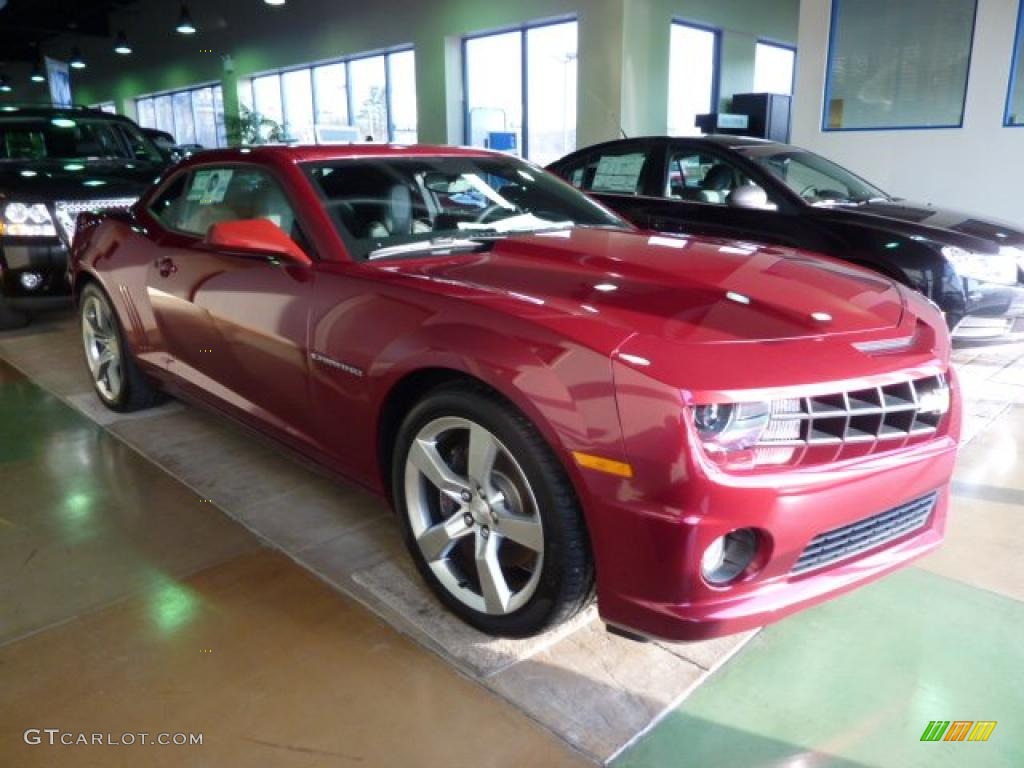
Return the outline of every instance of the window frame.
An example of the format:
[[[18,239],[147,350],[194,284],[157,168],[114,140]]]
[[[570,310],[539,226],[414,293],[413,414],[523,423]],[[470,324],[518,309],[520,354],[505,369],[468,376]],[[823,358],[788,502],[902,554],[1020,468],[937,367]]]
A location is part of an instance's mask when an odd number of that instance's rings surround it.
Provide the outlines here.
[[[152,102],[155,117],[156,104],[155,99],[162,97],[170,97],[172,106],[171,112],[173,129],[171,132],[177,142],[181,139],[173,106],[174,96],[184,93],[189,94],[189,110],[192,117],[193,129],[198,141],[198,122],[196,118],[196,104],[195,93],[208,88],[212,90],[213,98],[214,119],[216,134],[216,146],[203,148],[210,149],[224,148],[228,146],[226,134],[226,120],[222,110],[219,122],[217,118],[216,107],[217,101],[216,96],[217,88],[221,90],[223,104],[223,85],[221,81],[214,80],[197,84],[184,88],[138,95],[133,100],[136,122],[143,128],[162,129],[155,125],[143,125],[139,120],[139,103],[147,100]]]
[[[673,17],[671,25],[684,27],[713,34],[711,100],[710,109],[712,113],[719,111],[721,100],[722,59],[723,55],[723,28],[679,17]],[[669,88],[671,81],[671,26],[670,28],[670,60],[667,82]],[[666,109],[669,105],[669,94],[666,92]],[[673,136],[673,138],[692,138],[695,136]]]
[[[1013,105],[1014,91],[1018,84],[1018,70],[1024,66],[1024,0],[1019,0],[1014,42],[1011,55],[1006,99],[1003,120],[1003,127],[1012,128],[1024,128],[1024,115],[1019,116],[1019,122],[1014,122],[1010,119],[1014,116]],[[1024,73],[1021,77],[1021,87],[1024,88]]]
[[[966,108],[970,85],[971,66],[973,62],[974,49],[976,38],[979,0],[973,0],[974,6],[970,35],[959,121],[954,124],[931,125],[869,126],[831,128],[828,123],[829,107],[832,100],[832,64],[839,17],[838,10],[843,0],[830,0],[829,31],[826,50],[824,96],[821,113],[820,130],[824,133],[861,132],[874,131],[880,132],[891,131],[937,130],[963,129],[966,118]]]
[[[789,44],[766,38],[758,38],[755,43],[755,73],[756,71],[756,51],[758,45],[763,45],[789,51],[793,54],[793,64],[790,81],[790,89],[788,94],[780,94],[790,96],[791,98],[795,96],[795,89],[797,73],[797,67],[798,49],[797,45]]]
[[[243,87],[248,90],[249,103],[256,107],[252,82],[256,79],[269,76],[277,76],[282,108],[283,124],[288,122],[285,104],[283,75],[292,72],[306,70],[310,71],[311,95],[314,123],[314,144],[321,145],[316,136],[318,108],[315,77],[315,70],[321,67],[343,65],[345,74],[346,108],[348,125],[355,126],[352,91],[351,62],[380,57],[384,59],[386,119],[389,144],[394,141],[394,134],[391,74],[390,62],[392,55],[411,52],[415,55],[415,44],[407,44],[388,48],[360,53],[349,56],[329,59],[254,73],[248,76]],[[419,116],[417,107],[417,127],[419,122]]]
[[[463,122],[463,143],[468,145],[470,138],[470,129],[469,80],[467,54],[467,42],[512,33],[519,33],[520,65],[521,143],[517,156],[527,162],[531,162],[529,158],[529,88],[528,31],[569,23],[577,23],[577,47],[579,39],[579,16],[575,14],[567,14],[542,20],[463,35],[460,45]],[[576,113],[578,126],[579,98],[577,93]]]
[[[193,176],[200,171],[228,169],[255,170],[268,176],[278,187],[280,192],[291,208],[294,221],[302,235],[303,243],[286,233],[310,258],[314,263],[321,260],[315,243],[310,235],[311,230],[306,214],[301,206],[296,205],[294,196],[279,172],[273,167],[260,163],[241,160],[221,161],[211,160],[202,164],[175,169],[152,193],[142,210],[162,231],[176,237],[185,238],[191,245],[199,245],[206,241],[207,234],[200,235],[194,232],[170,226],[153,211],[153,206],[176,182],[180,178],[184,177],[185,183],[183,194],[187,196]]]

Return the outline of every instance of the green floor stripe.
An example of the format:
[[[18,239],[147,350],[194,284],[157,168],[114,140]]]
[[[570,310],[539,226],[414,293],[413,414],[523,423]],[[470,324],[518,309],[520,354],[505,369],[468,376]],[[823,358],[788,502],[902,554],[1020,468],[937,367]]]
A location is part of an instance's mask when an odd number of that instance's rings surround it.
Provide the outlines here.
[[[759,766],[811,767],[973,768],[1024,766],[1024,604],[913,567],[842,598],[769,627],[687,701],[615,762],[615,768],[755,768]],[[997,721],[986,742],[921,742],[922,734],[930,722],[935,721]]]

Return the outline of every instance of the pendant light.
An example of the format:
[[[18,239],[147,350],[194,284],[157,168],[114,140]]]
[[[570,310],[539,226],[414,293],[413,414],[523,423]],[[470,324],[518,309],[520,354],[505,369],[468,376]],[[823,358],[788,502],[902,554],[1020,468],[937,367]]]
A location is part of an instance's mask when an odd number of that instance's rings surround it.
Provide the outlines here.
[[[181,12],[178,23],[175,30],[182,35],[192,35],[196,33],[196,28],[191,19],[187,6],[183,3],[181,7]]]
[[[122,55],[129,55],[132,53],[132,49],[127,40],[125,32],[122,29],[118,34],[114,48],[115,53]]]

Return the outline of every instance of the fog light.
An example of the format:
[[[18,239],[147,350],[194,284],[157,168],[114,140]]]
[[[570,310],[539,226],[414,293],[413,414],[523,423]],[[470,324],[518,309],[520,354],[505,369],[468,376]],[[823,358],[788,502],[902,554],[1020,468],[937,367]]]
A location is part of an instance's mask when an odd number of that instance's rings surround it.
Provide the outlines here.
[[[27,290],[35,290],[42,284],[43,280],[42,275],[36,272],[22,272],[19,279],[21,286]]]
[[[731,582],[743,573],[755,557],[758,547],[758,535],[754,529],[745,528],[736,530],[713,541],[704,552],[701,565],[703,578],[709,583],[718,586]]]

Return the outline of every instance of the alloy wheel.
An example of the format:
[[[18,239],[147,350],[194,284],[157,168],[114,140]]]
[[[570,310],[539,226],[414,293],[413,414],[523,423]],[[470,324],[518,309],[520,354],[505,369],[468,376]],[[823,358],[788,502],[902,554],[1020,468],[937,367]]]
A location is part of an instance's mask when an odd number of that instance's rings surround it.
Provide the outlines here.
[[[412,441],[405,460],[404,490],[411,531],[421,554],[443,587],[455,598],[475,611],[494,616],[509,615],[525,605],[536,591],[542,569],[545,537],[539,509],[528,479],[513,455],[488,429],[468,419],[448,416],[434,419],[422,427]]]
[[[101,397],[109,402],[116,402],[121,394],[123,386],[123,370],[120,344],[112,312],[108,304],[95,295],[89,295],[83,304],[82,311],[82,331],[87,363],[96,388]]]

